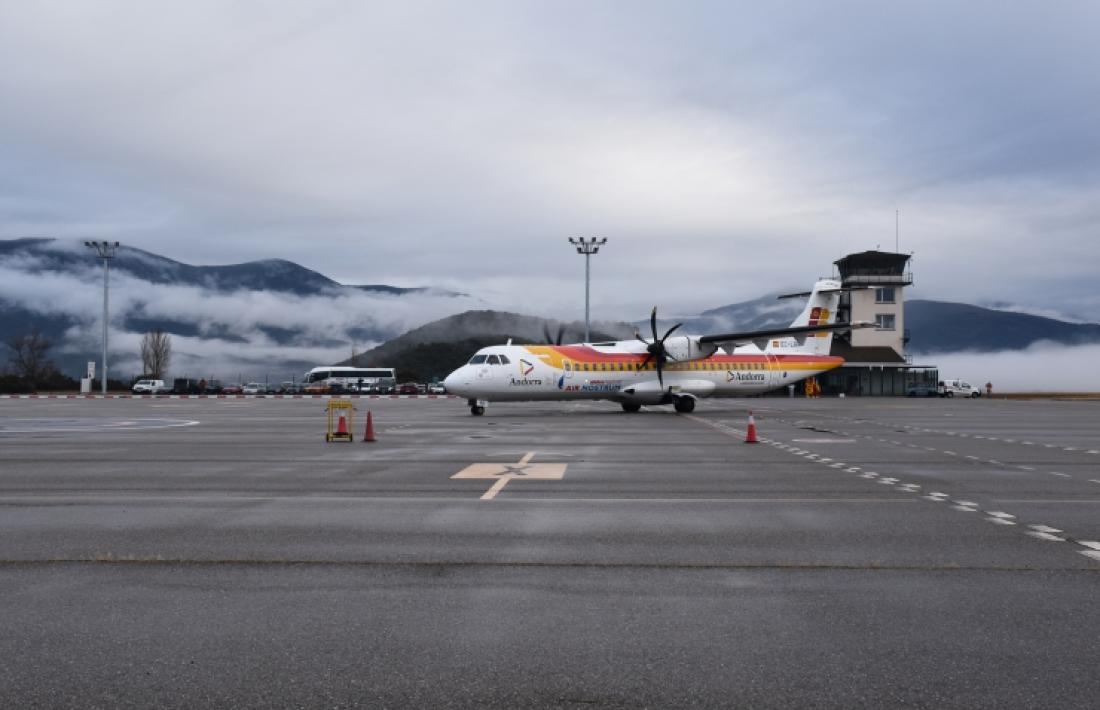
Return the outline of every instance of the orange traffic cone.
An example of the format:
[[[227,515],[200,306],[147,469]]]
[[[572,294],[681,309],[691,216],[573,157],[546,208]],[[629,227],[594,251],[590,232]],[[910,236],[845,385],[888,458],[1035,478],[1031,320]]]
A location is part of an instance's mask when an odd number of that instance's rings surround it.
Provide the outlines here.
[[[375,442],[376,440],[373,424],[372,415],[371,411],[368,410],[364,436],[362,440],[364,442]]]
[[[749,411],[748,428],[745,443],[758,443],[756,427],[754,417],[751,411]]]
[[[335,433],[335,437],[346,438],[350,438],[347,426],[346,416],[342,412],[339,416],[337,430]]]

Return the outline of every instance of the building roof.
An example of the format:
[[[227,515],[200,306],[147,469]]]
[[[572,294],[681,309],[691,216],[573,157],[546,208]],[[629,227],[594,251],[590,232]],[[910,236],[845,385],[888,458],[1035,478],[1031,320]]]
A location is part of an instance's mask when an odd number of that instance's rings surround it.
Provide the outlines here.
[[[877,251],[865,251],[865,252],[850,254],[834,262],[842,279],[854,274],[871,275],[900,275],[904,273],[905,267],[911,255],[907,254]]]
[[[846,362],[855,364],[862,363],[892,363],[905,364],[906,360],[892,348],[887,346],[870,346],[854,347],[842,341],[834,340],[831,347],[831,355],[844,358]]]

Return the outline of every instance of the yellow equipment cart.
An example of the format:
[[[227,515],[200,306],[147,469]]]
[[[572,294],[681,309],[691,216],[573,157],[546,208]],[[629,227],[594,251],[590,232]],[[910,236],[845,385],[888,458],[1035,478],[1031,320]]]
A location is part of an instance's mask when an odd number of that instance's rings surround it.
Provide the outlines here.
[[[330,442],[337,441],[353,441],[353,403],[348,400],[336,399],[328,401],[327,414],[327,426],[326,441]]]

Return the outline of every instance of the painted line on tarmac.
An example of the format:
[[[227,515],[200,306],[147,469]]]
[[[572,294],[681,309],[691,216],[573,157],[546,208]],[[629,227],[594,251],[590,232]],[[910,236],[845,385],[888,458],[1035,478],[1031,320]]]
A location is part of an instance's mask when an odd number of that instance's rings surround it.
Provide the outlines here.
[[[156,419],[105,419],[101,418],[77,419],[0,419],[0,436],[7,434],[42,434],[65,433],[118,432],[150,430],[195,426],[200,424],[200,420]]]
[[[1003,526],[1016,526],[1016,516],[1002,511],[984,511],[978,502],[952,499],[948,493],[934,491],[920,498],[933,502],[951,502],[951,508],[957,511],[971,513],[977,512],[985,515],[984,520],[990,523]],[[1100,542],[1077,540],[1060,529],[1041,524],[1030,524],[1023,532],[1028,536],[1039,540],[1051,542],[1074,542],[1089,549],[1077,551],[1081,554],[1100,563]],[[874,479],[878,477],[878,473],[868,472],[855,472],[858,477],[866,479]],[[906,492],[917,493],[920,485],[902,483],[902,487]],[[892,477],[881,477],[876,483],[892,485],[900,480]],[[815,454],[807,451],[804,455],[808,458],[818,458]],[[1029,467],[1020,465],[1015,467],[1024,470],[1035,470]],[[820,462],[828,464],[831,459],[821,458]],[[887,442],[901,446],[900,442],[891,440]],[[1081,502],[1100,503],[1100,499],[1096,501],[1074,501]],[[945,451],[944,454],[957,455],[953,452]],[[869,439],[874,438],[866,435],[857,435]],[[1100,479],[1089,479],[1099,484]],[[777,440],[772,440],[774,445],[778,445]],[[1068,477],[1069,474],[1059,474]]]
[[[487,463],[473,463],[450,477],[454,479],[494,479],[492,486],[481,496],[479,500],[494,500],[499,492],[512,480],[518,478],[545,480],[561,480],[566,472],[567,464],[552,463],[548,464],[534,464],[530,463],[536,452],[527,452],[517,464]]]

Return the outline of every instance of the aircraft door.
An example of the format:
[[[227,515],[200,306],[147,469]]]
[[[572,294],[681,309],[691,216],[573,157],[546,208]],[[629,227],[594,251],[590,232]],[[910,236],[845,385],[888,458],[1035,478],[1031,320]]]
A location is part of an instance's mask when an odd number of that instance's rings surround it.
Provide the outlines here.
[[[765,356],[767,365],[766,378],[766,384],[769,389],[782,385],[784,381],[783,372],[778,369],[781,366],[777,357],[771,353],[765,352]]]

